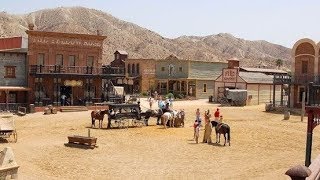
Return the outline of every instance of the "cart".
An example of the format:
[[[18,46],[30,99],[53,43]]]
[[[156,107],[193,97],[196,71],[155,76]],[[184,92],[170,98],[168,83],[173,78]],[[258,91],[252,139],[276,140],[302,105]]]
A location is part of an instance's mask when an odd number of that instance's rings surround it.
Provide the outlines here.
[[[14,121],[12,118],[11,120],[1,119],[0,122],[0,138],[5,139],[9,142],[17,142],[17,132],[15,126]]]

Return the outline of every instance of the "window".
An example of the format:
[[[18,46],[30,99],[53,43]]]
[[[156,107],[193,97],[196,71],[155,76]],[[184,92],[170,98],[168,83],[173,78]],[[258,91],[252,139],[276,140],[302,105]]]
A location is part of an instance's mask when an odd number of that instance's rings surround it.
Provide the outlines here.
[[[140,72],[139,67],[139,62],[136,67],[136,71],[138,75],[139,74],[139,70]]]
[[[207,92],[207,84],[203,84],[203,92]]]
[[[13,66],[5,66],[5,78],[15,78],[15,68],[17,67]]]
[[[307,74],[308,72],[308,61],[302,61],[302,74]]]
[[[161,71],[165,71],[165,67],[161,67]]]
[[[61,54],[57,54],[56,57],[56,65],[58,65],[62,66],[63,64],[63,55]]]
[[[8,99],[8,103],[17,103],[17,97],[16,99],[17,95],[15,92],[10,92],[9,95]]]
[[[71,66],[75,66],[75,55],[70,55],[69,58],[69,64],[67,65]]]
[[[94,64],[94,56],[88,56],[87,62],[87,66],[92,67]]]
[[[179,72],[182,72],[182,67],[179,67]]]
[[[37,65],[44,65],[45,58],[45,54],[43,53],[39,53],[37,59]]]
[[[132,74],[135,74],[135,64],[132,64]]]
[[[129,63],[127,66],[127,71],[129,75],[131,72],[131,65]]]

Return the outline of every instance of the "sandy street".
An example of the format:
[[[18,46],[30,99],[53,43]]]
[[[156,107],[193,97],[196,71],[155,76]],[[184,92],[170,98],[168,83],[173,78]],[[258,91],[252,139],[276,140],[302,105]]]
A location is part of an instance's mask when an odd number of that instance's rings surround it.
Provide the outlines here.
[[[221,111],[224,117],[224,122],[231,126],[231,146],[221,146],[217,144],[210,145],[202,143],[196,144],[193,140],[193,130],[191,126],[195,118],[196,108],[200,108],[202,115],[207,108],[213,114],[217,105],[207,103],[207,100],[197,100],[193,101],[174,101],[174,110],[183,108],[186,112],[186,126],[182,128],[170,128],[166,130],[161,126],[155,126],[156,120],[152,118],[148,127],[123,129],[91,129],[91,135],[98,138],[97,142],[98,148],[85,150],[87,149],[72,148],[64,146],[68,135],[87,135],[87,128],[91,126],[90,111],[80,112],[59,113],[54,115],[45,115],[41,113],[29,114],[23,117],[13,116],[18,133],[18,143],[0,143],[0,149],[10,145],[14,151],[16,160],[19,166],[19,179],[148,179],[199,179],[203,178],[210,179],[289,179],[284,174],[288,167],[299,164],[304,165],[306,136],[306,118],[302,124],[299,116],[291,116],[290,120],[285,121],[282,114],[273,114],[264,112],[264,105],[243,107],[220,107]],[[320,151],[320,131],[317,127],[314,132],[313,151],[313,159]],[[141,104],[147,108],[147,103],[144,98]],[[202,126],[200,133],[202,141],[204,131]],[[102,127],[106,128],[106,117]],[[211,136],[215,140],[215,133]],[[221,137],[221,144],[225,141]]]

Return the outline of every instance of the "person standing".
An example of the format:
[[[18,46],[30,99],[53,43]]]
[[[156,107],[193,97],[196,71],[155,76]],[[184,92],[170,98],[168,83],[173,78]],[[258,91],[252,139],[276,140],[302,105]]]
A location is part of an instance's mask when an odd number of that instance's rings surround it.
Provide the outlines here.
[[[195,121],[194,128],[194,137],[197,144],[198,144],[198,142],[200,134],[200,123],[196,122]]]
[[[152,109],[153,101],[152,97],[150,96],[148,99],[150,109]]]
[[[211,135],[212,131],[212,125],[210,121],[210,119],[211,115],[209,110],[208,109],[205,113],[205,130],[203,139],[203,143],[212,143]]]
[[[65,107],[66,99],[67,98],[65,94],[63,94],[61,95],[61,99],[62,103],[61,101],[63,107],[64,105]]]
[[[215,121],[218,122],[219,122],[220,114],[219,108],[217,108],[214,114]]]

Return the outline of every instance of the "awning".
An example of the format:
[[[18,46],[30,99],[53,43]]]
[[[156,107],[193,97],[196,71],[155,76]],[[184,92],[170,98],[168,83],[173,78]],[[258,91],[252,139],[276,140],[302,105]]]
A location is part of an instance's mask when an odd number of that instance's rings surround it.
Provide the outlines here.
[[[0,91],[30,91],[31,89],[32,88],[17,86],[0,86]]]

